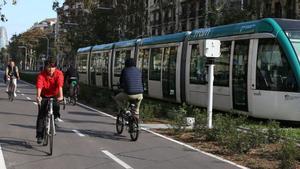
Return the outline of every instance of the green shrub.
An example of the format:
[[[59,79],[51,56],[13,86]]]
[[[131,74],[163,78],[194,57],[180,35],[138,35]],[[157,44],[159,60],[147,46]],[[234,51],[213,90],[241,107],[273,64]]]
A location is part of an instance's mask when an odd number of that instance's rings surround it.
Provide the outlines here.
[[[282,143],[282,147],[279,153],[279,157],[281,161],[280,164],[280,168],[283,169],[293,169],[297,166],[295,166],[296,162],[296,159],[299,158],[299,149],[297,149],[295,141],[291,140],[287,140],[286,142]]]
[[[21,80],[23,80],[29,83],[34,84],[36,83],[37,73],[28,73],[20,72],[20,76]]]
[[[187,125],[186,119],[187,115],[187,113],[186,106],[184,105],[178,108],[179,109],[173,108],[171,111],[174,116],[174,119],[172,121],[171,125],[172,125],[175,132],[179,132],[184,131]]]
[[[251,137],[250,136],[251,148],[253,148],[258,147],[263,144],[267,143],[267,138],[265,137],[265,133],[261,131],[261,129],[257,126],[251,126],[248,133],[249,133]]]
[[[279,124],[280,123],[273,120],[272,120],[268,122],[267,129],[267,134],[268,142],[271,143],[276,143],[280,140],[281,136],[281,130]]]
[[[194,114],[195,121],[194,128],[194,130],[193,128],[196,137],[202,136],[205,135],[207,128],[207,115],[200,109],[197,108],[193,110]]]

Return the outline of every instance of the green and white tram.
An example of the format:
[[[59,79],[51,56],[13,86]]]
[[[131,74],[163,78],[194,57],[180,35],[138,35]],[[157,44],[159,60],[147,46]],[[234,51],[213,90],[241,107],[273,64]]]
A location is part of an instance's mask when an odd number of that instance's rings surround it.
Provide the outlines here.
[[[186,99],[187,103],[206,107],[207,87],[205,78],[206,74],[205,57],[203,57],[202,43],[204,39],[219,39],[221,42],[221,57],[217,59],[215,68],[214,79],[214,108],[226,111],[234,111],[245,112],[249,115],[255,117],[271,119],[292,120],[300,121],[300,95],[299,91],[300,77],[300,69],[299,58],[296,53],[299,49],[298,41],[292,37],[297,34],[294,30],[299,28],[300,21],[281,19],[261,19],[263,20],[221,26],[213,28],[194,30],[188,38],[186,81]]]
[[[296,20],[267,18],[260,20],[214,27],[173,34],[127,41],[78,49],[77,67],[81,75],[87,78],[81,78],[82,82],[101,87],[111,87],[119,82],[119,77],[124,64],[124,60],[129,57],[136,59],[138,67],[142,70],[145,93],[150,97],[177,102],[185,102],[189,104],[206,107],[207,101],[207,68],[203,48],[204,39],[219,39],[221,43],[221,57],[216,60],[214,76],[214,109],[226,111],[242,112],[251,116],[259,118],[300,121],[300,25],[300,21]],[[96,61],[96,53],[106,53],[105,56],[99,56],[101,61]],[[105,71],[101,68],[103,64]],[[103,72],[107,72],[104,76]]]

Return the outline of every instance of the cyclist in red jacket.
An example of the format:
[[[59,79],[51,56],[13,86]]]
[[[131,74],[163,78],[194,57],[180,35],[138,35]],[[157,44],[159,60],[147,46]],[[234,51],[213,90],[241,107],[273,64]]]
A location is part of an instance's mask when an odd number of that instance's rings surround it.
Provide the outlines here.
[[[64,77],[62,72],[56,68],[56,62],[54,58],[49,58],[45,63],[45,69],[38,74],[36,84],[37,90],[37,94],[36,99],[39,104],[41,101],[40,107],[38,113],[36,128],[36,132],[37,142],[39,144],[41,144],[43,139],[44,121],[45,118],[47,114],[47,100],[42,100],[42,98],[57,98],[55,102],[54,100],[53,107],[53,111],[54,117],[56,121],[60,121],[59,104],[56,102],[63,100],[63,91]]]

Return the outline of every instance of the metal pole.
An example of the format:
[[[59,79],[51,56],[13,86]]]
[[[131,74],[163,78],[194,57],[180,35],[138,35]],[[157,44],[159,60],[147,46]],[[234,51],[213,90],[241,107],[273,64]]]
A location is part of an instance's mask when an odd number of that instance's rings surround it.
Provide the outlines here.
[[[205,0],[205,14],[204,25],[205,29],[208,25],[208,0]]]
[[[24,47],[25,51],[25,71],[27,67],[26,68],[27,62],[27,47]]]
[[[49,57],[49,38],[47,37],[45,37],[47,41],[47,55],[46,56],[48,60]]]
[[[207,123],[209,129],[212,129],[212,113],[213,97],[213,84],[214,78],[213,74],[214,70],[214,64],[212,63],[210,63],[208,69],[208,96],[207,111],[208,117],[207,121],[208,125]]]

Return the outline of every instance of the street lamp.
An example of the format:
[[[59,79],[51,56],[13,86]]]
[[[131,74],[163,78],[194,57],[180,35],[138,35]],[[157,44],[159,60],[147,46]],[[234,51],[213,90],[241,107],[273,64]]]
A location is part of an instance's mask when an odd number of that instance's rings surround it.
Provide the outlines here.
[[[25,50],[25,55],[24,66],[24,70],[26,70],[27,62],[27,47],[25,46],[19,46],[17,47],[21,49],[22,48],[26,49]]]

